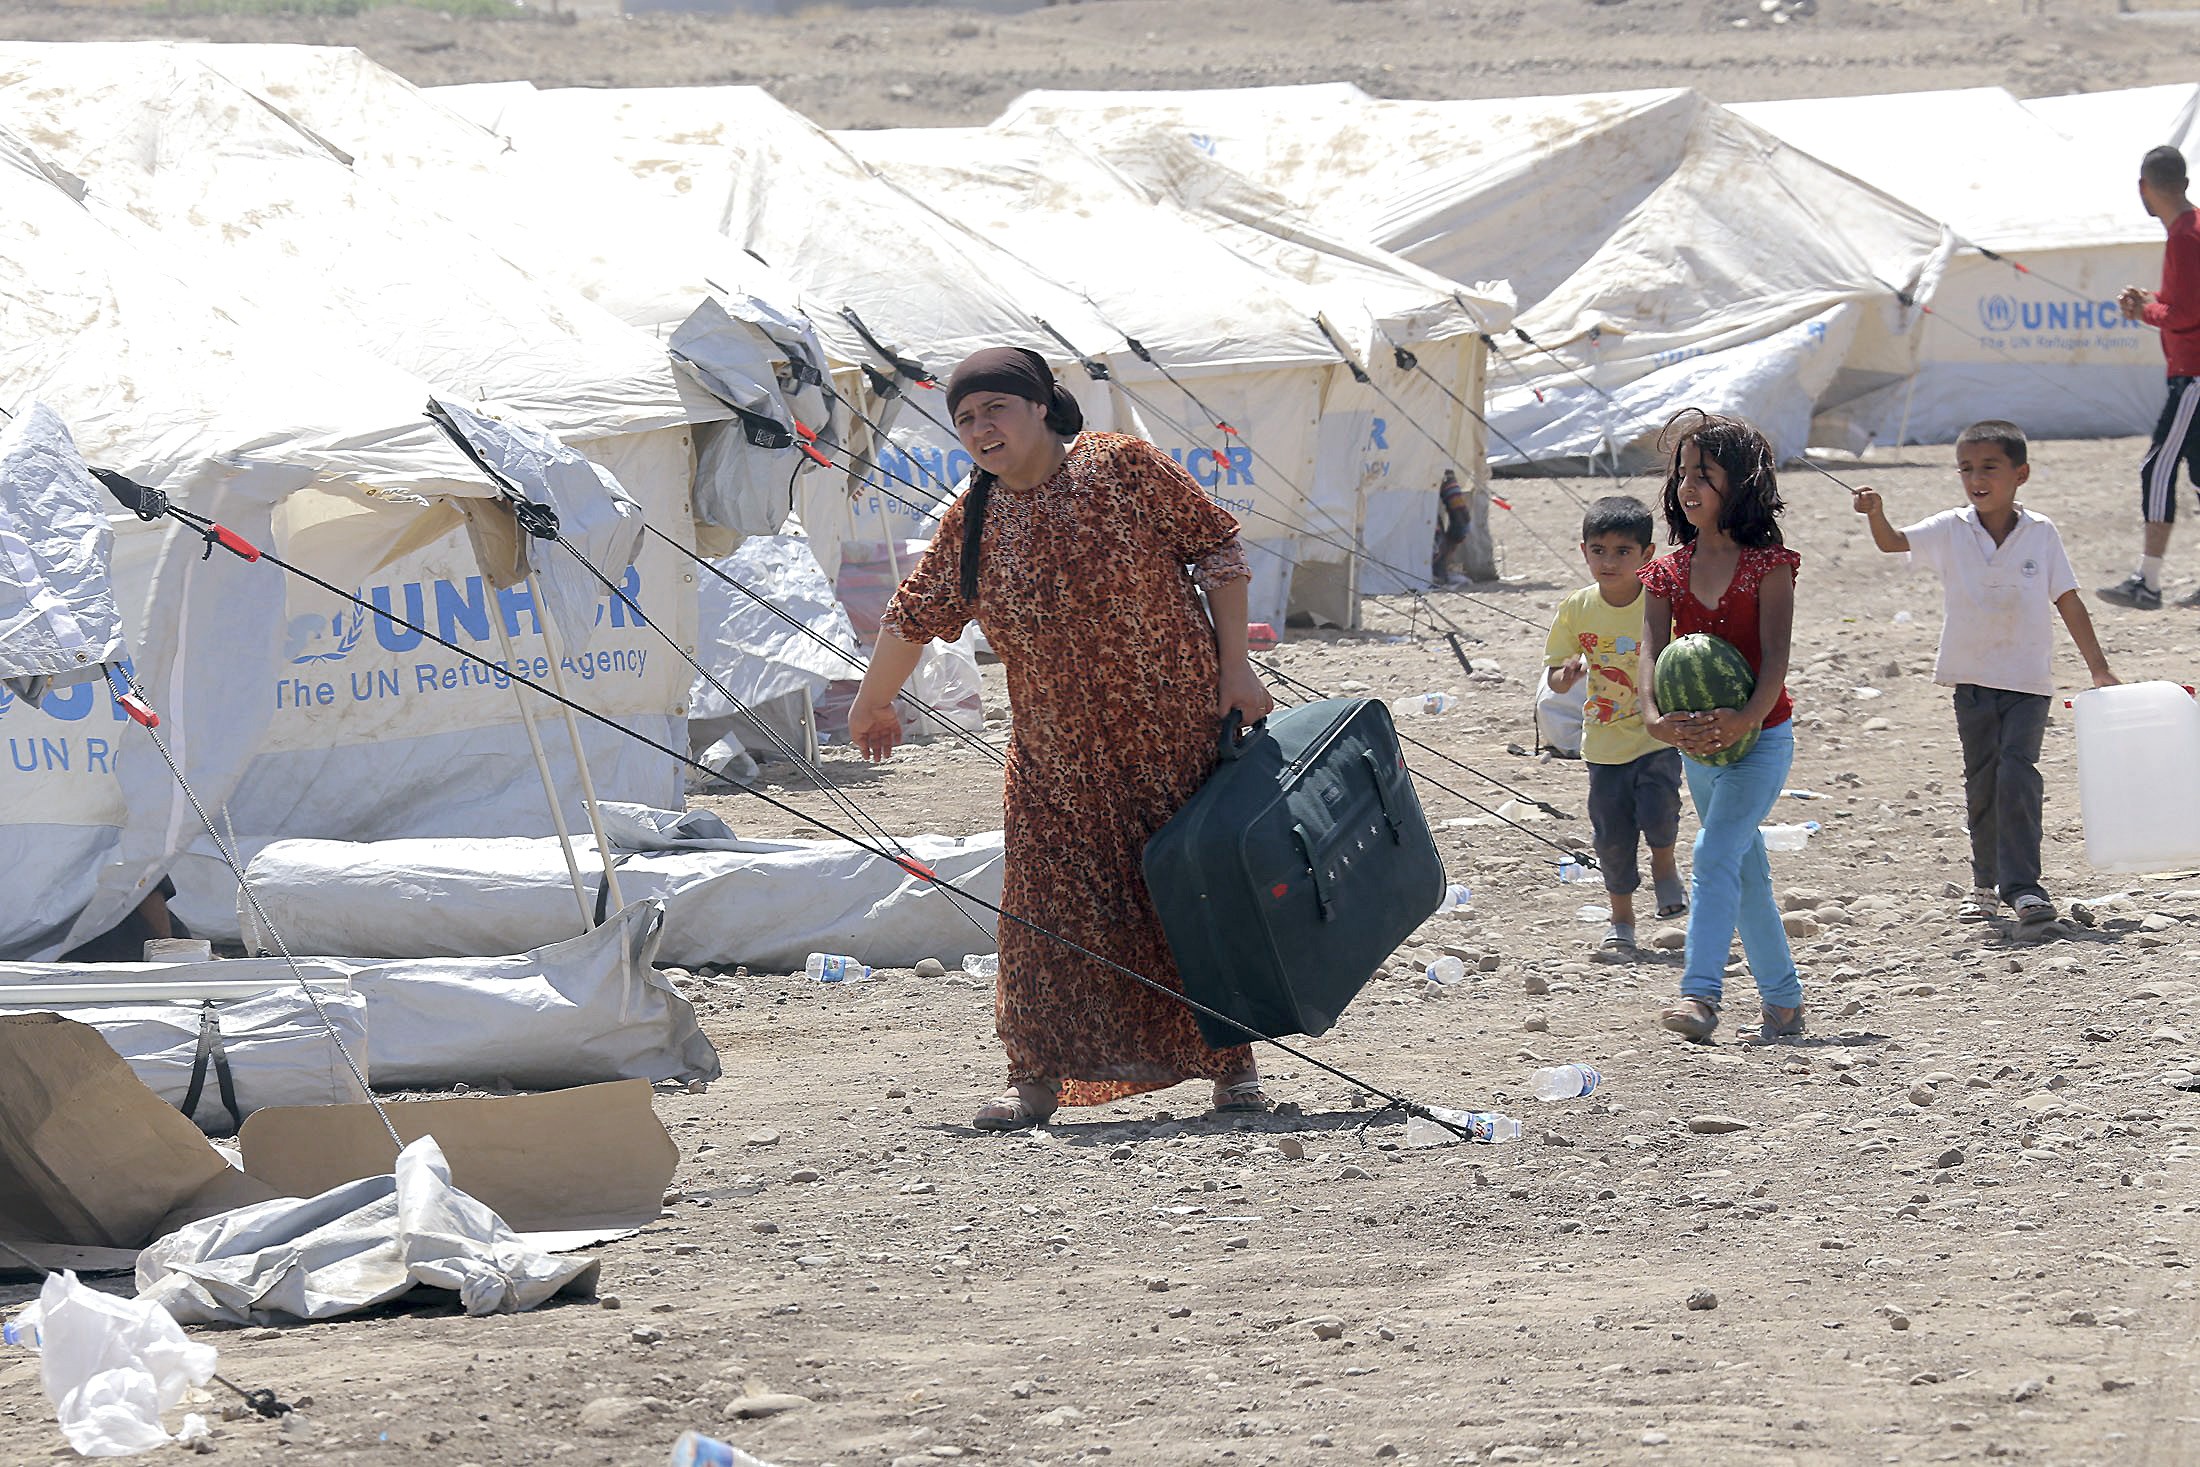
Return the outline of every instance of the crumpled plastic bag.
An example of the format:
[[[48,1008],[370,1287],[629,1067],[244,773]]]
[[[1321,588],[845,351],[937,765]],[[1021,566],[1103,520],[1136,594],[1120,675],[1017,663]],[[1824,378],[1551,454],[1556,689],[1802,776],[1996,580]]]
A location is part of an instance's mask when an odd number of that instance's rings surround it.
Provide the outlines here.
[[[192,1343],[168,1312],[148,1300],[117,1297],[84,1286],[71,1271],[48,1275],[39,1298],[10,1328],[17,1338],[37,1338],[44,1387],[56,1406],[57,1419],[70,1446],[82,1456],[115,1457],[134,1455],[209,1434],[204,1418],[188,1414],[175,1438],[162,1427],[161,1415],[214,1375],[217,1351],[212,1346]]]
[[[491,1208],[453,1186],[446,1160],[433,1137],[421,1137],[403,1148],[391,1174],[345,1183],[310,1199],[278,1199],[237,1209],[197,1222],[157,1240],[138,1256],[139,1295],[188,1323],[281,1324],[340,1317],[400,1297],[420,1285],[452,1291],[470,1316],[527,1311],[568,1287],[593,1284],[597,1260],[550,1256],[513,1232]]]

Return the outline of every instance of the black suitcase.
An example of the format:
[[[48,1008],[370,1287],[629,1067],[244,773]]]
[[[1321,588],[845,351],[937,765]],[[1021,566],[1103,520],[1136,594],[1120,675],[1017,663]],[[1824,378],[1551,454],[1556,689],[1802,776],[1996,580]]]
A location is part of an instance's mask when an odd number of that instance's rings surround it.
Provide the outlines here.
[[[1281,709],[1239,741],[1234,714],[1222,736],[1222,762],[1199,792],[1148,842],[1143,855],[1144,875],[1188,996],[1268,1036],[1324,1033],[1395,948],[1440,906],[1447,881],[1385,705],[1371,700],[1333,699]],[[1242,1043],[1248,1036],[1230,1023],[1199,1015],[1201,1034],[1217,1048]]]

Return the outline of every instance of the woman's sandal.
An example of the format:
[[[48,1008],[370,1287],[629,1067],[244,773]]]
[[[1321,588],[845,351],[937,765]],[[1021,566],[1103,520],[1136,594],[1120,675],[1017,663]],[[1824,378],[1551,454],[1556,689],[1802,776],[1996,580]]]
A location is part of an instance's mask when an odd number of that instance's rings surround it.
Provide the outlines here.
[[[1049,1120],[1059,1107],[1059,1085],[1045,1082],[1022,1081],[1013,1083],[1010,1091],[989,1101],[978,1112],[971,1123],[978,1131],[1002,1133],[1032,1128]],[[1034,1096],[1046,1096],[1049,1102],[1042,1107]]]
[[[1694,1040],[1708,1039],[1719,1025],[1718,1006],[1701,998],[1685,997],[1660,1015],[1660,1023],[1666,1029]]]
[[[1264,1093],[1261,1080],[1256,1076],[1249,1079],[1226,1083],[1216,1082],[1213,1111],[1218,1114],[1267,1114],[1274,1110],[1274,1101]]]

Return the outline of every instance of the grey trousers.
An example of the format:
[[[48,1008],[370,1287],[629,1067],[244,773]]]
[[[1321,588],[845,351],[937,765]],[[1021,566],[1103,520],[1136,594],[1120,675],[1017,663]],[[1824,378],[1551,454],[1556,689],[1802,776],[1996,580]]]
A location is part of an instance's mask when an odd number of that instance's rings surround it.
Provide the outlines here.
[[[2038,763],[2050,710],[2050,697],[1960,683],[1953,698],[1963,757],[1974,887],[1994,890],[2008,903],[2027,893],[2046,895],[2040,883],[2044,795]]]

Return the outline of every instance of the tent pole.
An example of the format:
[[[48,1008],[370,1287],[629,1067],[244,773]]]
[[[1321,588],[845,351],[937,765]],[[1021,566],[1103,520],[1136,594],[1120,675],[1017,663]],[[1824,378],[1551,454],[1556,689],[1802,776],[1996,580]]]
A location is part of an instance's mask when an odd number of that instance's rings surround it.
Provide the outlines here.
[[[1913,351],[1913,367],[1906,390],[1903,410],[1894,447],[1899,450],[1906,441],[1917,381],[1922,369],[1922,352],[1924,335],[1932,320],[1932,315],[1926,314],[1920,324],[1916,345]]]
[[[580,911],[583,933],[594,929],[593,912],[580,872],[571,837],[535,721],[526,706],[525,691],[516,680],[509,682],[543,787],[552,820]],[[491,615],[508,669],[518,662],[499,607]],[[543,614],[538,600],[535,604],[535,613],[539,619]]]
[[[622,910],[625,905],[618,881],[610,843],[605,831],[594,785],[582,743],[578,722],[569,703],[560,705],[575,759],[583,801],[597,845],[612,911]],[[568,696],[562,672],[562,653],[553,618],[546,612],[537,572],[530,570],[527,580],[537,608],[550,665],[553,687],[561,699]]]

